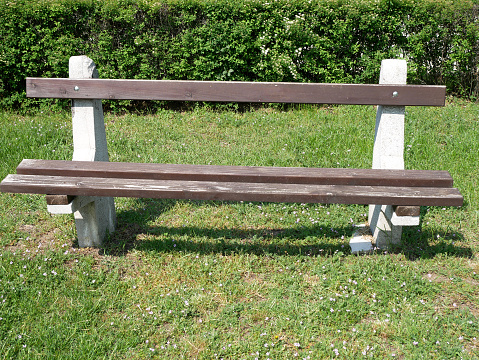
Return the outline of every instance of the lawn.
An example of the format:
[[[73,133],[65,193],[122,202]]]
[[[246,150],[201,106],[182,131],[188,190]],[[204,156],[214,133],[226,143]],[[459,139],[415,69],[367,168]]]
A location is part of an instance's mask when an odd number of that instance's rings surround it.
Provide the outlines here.
[[[421,208],[421,225],[404,229],[402,243],[393,249],[360,256],[350,254],[349,240],[357,225],[367,222],[367,206],[116,199],[118,229],[101,249],[78,249],[72,215],[49,215],[43,196],[0,193],[0,359],[139,359],[150,358],[221,359],[428,358],[478,358],[479,336],[479,191],[479,105],[451,98],[445,108],[407,108],[405,163],[408,169],[449,170],[466,201],[462,208]],[[153,115],[107,114],[105,120],[111,161],[183,163],[195,164],[342,167],[371,167],[375,116],[374,106],[327,106],[267,107],[256,109],[203,106],[187,110],[165,110]],[[29,115],[0,112],[0,178],[12,173],[23,158],[72,159],[70,113],[45,111]]]

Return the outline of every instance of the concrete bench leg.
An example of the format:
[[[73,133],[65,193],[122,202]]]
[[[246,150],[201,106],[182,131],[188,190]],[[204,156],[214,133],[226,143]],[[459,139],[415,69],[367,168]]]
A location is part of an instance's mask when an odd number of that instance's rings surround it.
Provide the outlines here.
[[[102,105],[100,100],[81,100],[72,100],[73,142],[74,146],[73,161],[109,161]],[[79,198],[74,201],[82,206],[73,210],[79,245],[81,247],[96,247],[101,246],[107,234],[115,232],[116,222],[116,216],[113,198],[99,197],[84,199]],[[99,78],[96,66],[92,60],[85,56],[72,56],[69,63],[69,77],[78,79],[83,78]],[[59,208],[56,212],[55,205],[49,207],[49,212],[58,213],[63,210]]]
[[[378,106],[376,119],[375,138],[373,152],[373,169],[404,169],[404,128],[405,106]],[[400,242],[402,233],[402,226],[393,225],[391,221],[394,212],[392,206],[380,205],[369,205],[369,223],[374,240],[375,246],[379,248],[386,248],[391,244],[396,244]],[[398,60],[391,59],[382,61],[380,75],[380,84],[406,84],[407,72],[407,65],[405,60]],[[391,94],[392,98],[396,94]]]
[[[102,197],[81,208],[74,213],[75,222],[78,240],[80,247],[97,247],[101,246],[107,235],[115,231],[116,221],[116,217],[113,198]]]

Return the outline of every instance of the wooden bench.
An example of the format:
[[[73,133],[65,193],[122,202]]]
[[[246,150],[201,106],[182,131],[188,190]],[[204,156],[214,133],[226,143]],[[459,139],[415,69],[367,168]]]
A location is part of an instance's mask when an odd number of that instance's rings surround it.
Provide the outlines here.
[[[404,106],[443,106],[445,102],[445,87],[439,86],[405,85],[405,62],[400,60],[386,60],[381,67],[381,85],[237,82],[126,80],[99,79],[93,62],[85,57],[72,57],[70,61],[70,79],[27,78],[27,97],[72,98],[74,150],[73,161],[38,160],[24,159],[17,168],[17,174],[7,176],[0,185],[2,192],[47,194],[48,210],[53,213],[75,213],[79,246],[100,246],[106,233],[114,231],[116,221],[113,197],[127,197],[238,201],[367,204],[379,204],[370,206],[369,222],[378,248],[400,241],[402,226],[419,224],[419,206],[461,206],[464,198],[453,185],[452,177],[445,171],[404,170],[403,156],[404,142]],[[247,102],[252,103],[305,103],[320,104],[378,105],[373,161],[373,169],[292,168],[232,166],[120,163],[109,163],[101,103],[100,99]]]

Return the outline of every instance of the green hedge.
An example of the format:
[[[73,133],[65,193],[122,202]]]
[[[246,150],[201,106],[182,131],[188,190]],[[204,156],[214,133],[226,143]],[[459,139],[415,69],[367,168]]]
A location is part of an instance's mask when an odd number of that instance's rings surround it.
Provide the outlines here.
[[[85,53],[97,63],[101,78],[116,78],[283,81],[322,82],[377,82],[381,59],[403,57],[409,61],[409,83],[446,84],[450,94],[471,98],[478,97],[478,60],[479,54],[478,1],[416,0],[355,0],[262,0],[194,0],[154,2],[135,0],[104,1],[98,0],[55,0],[46,2],[39,0],[11,0],[0,3],[0,107],[28,107],[35,101],[24,98],[24,80],[26,76],[68,77],[68,57]]]

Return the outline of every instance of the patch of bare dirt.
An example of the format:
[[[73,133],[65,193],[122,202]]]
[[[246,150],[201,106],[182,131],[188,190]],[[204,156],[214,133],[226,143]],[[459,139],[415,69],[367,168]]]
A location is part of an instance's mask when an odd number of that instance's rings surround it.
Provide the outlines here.
[[[473,316],[477,318],[479,315],[479,308],[465,297],[458,294],[453,295],[455,296],[448,297],[444,296],[440,296],[435,299],[436,306],[435,307],[435,312],[442,313],[446,310],[461,310],[470,311]]]
[[[245,272],[242,276],[245,282],[249,284],[254,284],[263,283],[264,281],[264,274],[259,274],[248,272],[246,274]]]
[[[432,282],[441,283],[452,281],[451,279],[443,275],[438,274],[430,272],[424,275],[423,278]],[[479,281],[473,279],[467,278],[461,278],[461,280],[470,285],[475,286],[479,286]]]

